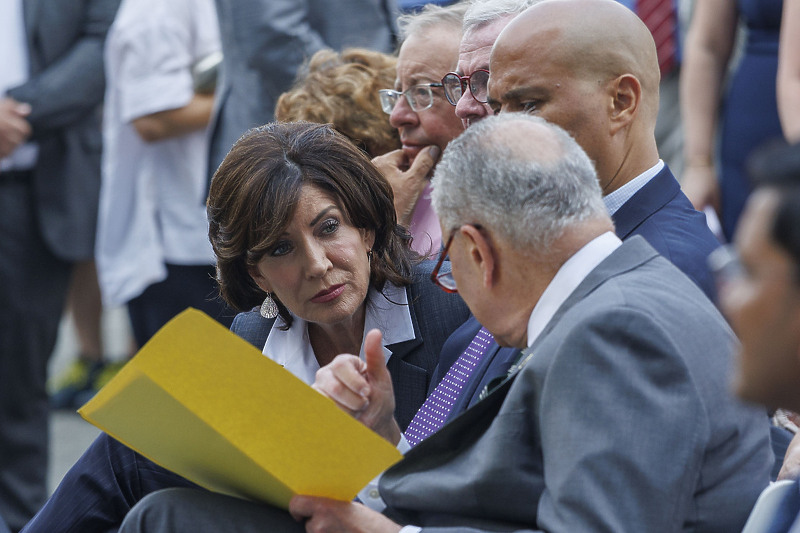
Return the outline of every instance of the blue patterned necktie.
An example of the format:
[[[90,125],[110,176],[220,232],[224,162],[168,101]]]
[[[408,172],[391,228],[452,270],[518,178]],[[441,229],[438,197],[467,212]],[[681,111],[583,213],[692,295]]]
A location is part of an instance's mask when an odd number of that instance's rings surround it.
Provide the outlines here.
[[[467,348],[452,365],[445,376],[420,408],[405,431],[405,438],[412,447],[442,427],[465,384],[481,359],[494,340],[492,335],[485,328],[481,328]]]

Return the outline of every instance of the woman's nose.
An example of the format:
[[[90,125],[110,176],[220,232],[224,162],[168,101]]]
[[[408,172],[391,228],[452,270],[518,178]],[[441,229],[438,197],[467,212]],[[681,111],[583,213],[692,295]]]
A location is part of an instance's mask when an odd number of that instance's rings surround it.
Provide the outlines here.
[[[328,256],[328,252],[325,246],[319,243],[314,242],[307,245],[306,264],[306,271],[308,276],[313,278],[324,276],[326,272],[332,268],[332,264]]]

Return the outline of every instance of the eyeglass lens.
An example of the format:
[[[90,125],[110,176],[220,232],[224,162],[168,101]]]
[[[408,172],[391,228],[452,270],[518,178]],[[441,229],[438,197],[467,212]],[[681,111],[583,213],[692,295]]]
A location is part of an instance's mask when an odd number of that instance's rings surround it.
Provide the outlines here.
[[[456,105],[458,101],[468,87],[473,98],[480,103],[488,103],[488,88],[489,70],[480,69],[475,71],[470,76],[460,76],[456,73],[448,73],[442,80],[443,85],[446,98],[452,105]]]
[[[433,97],[432,86],[439,86],[439,84],[426,84],[424,85],[415,85],[402,93],[394,90],[380,90],[379,93],[382,109],[386,114],[391,114],[400,97],[404,95],[412,110],[416,112],[430,108],[433,103]]]

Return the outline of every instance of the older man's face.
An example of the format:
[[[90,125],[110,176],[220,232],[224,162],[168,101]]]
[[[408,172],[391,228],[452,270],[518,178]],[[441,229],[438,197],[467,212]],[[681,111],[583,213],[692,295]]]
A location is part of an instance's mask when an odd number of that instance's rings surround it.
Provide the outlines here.
[[[456,60],[460,35],[458,31],[433,27],[428,31],[412,35],[402,45],[398,59],[395,90],[402,92],[415,85],[434,83],[440,83],[443,76],[451,70]],[[400,98],[390,116],[390,124],[399,130],[404,152],[410,164],[416,156],[426,145],[437,145],[442,151],[449,142],[463,132],[463,126],[454,112],[453,106],[447,102],[442,87],[434,87],[432,107],[417,112],[411,109],[405,98]]]
[[[459,58],[456,72],[463,76],[469,76],[477,70],[488,70],[489,66],[492,47],[499,34],[513,17],[507,16],[463,35],[459,49]],[[454,110],[466,129],[472,124],[494,113],[488,104],[477,102],[468,89],[463,92]]]
[[[721,306],[741,342],[741,347],[735,383],[737,393],[745,399],[774,407],[800,408],[800,312],[800,281],[797,274],[797,266],[788,254],[773,241],[769,233],[779,194],[773,190],[761,190],[752,196],[740,223],[735,243],[744,269],[740,274],[722,284],[720,288]]]

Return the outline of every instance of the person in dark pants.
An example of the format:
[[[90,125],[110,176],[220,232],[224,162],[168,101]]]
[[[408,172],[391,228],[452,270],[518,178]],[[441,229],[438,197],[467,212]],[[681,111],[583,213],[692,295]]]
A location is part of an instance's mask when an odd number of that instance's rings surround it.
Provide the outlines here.
[[[54,3],[41,0],[13,0],[0,7],[0,47],[3,51],[4,67],[0,73],[0,268],[0,394],[0,513],[12,531],[18,531],[45,501],[48,457],[48,400],[45,386],[48,360],[53,351],[74,261],[93,255],[100,174],[101,133],[99,108],[104,92],[103,51],[105,38],[118,6],[119,0],[92,0]]]

